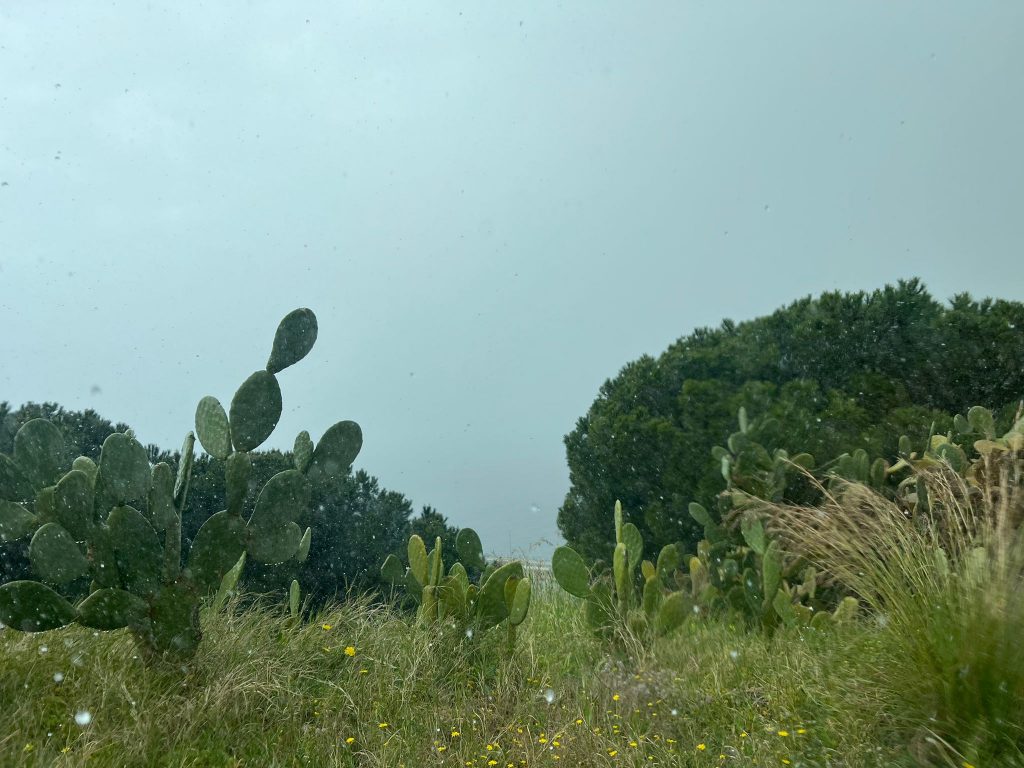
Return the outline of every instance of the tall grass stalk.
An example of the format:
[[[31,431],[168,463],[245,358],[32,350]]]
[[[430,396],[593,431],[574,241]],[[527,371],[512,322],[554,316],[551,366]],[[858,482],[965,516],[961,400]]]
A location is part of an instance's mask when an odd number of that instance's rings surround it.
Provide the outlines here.
[[[956,765],[1024,763],[1024,529],[1018,517],[1023,497],[1018,461],[1014,472],[988,473],[980,488],[971,485],[945,464],[919,475],[928,494],[930,513],[912,516],[871,488],[855,483],[840,483],[827,488],[818,484],[824,500],[817,508],[756,503],[791,551],[801,553],[867,602],[882,627],[889,651],[883,662],[890,667],[880,680],[899,707],[895,714],[917,730],[922,753]]]

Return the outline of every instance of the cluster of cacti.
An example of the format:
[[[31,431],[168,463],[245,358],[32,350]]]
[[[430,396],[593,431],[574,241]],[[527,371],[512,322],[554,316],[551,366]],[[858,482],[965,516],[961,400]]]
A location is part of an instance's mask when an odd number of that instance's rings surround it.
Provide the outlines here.
[[[381,568],[382,579],[391,585],[404,587],[406,594],[418,605],[418,618],[423,623],[452,625],[461,632],[488,630],[505,622],[510,642],[514,642],[515,630],[526,618],[531,600],[531,583],[519,561],[512,561],[499,565],[485,563],[480,538],[472,528],[462,528],[456,536],[456,549],[461,560],[452,564],[446,573],[442,555],[442,539],[437,537],[433,548],[428,552],[422,538],[415,534],[410,537],[407,550],[409,564],[406,568],[393,553],[386,558]],[[470,572],[481,574],[476,582],[471,577]]]
[[[731,435],[725,447],[715,447],[712,452],[720,464],[727,488],[719,497],[716,515],[697,502],[689,504],[690,515],[704,527],[704,539],[698,543],[697,553],[688,558],[688,584],[693,600],[710,611],[736,611],[750,622],[770,631],[780,624],[790,626],[802,624],[821,628],[856,611],[856,600],[841,601],[835,613],[828,613],[829,601],[819,598],[819,577],[814,568],[796,558],[785,559],[779,542],[770,538],[761,519],[743,506],[752,497],[776,502],[781,500],[793,476],[814,468],[814,458],[805,452],[791,456],[784,450],[778,449],[771,453],[754,439],[757,431],[771,425],[761,422],[750,422],[744,408],[739,408],[739,430]],[[856,455],[837,462],[840,467],[853,473],[859,472],[863,463],[867,475],[866,458]]]
[[[923,473],[947,467],[962,477],[970,488],[979,491],[983,487],[994,493],[1004,477],[1015,483],[1024,475],[1024,419],[1019,409],[1012,427],[1003,435],[997,435],[995,420],[991,410],[975,405],[965,414],[955,414],[952,429],[946,435],[934,434],[934,426],[921,450],[916,450],[908,437],[904,435],[899,439],[899,457],[892,463],[880,457],[869,463],[868,454],[862,450],[840,456],[830,472],[831,477],[868,485],[890,497],[915,519],[933,512]],[[1024,510],[1014,510],[1012,519],[1019,522],[1024,514]]]
[[[761,430],[771,431],[775,425],[775,419],[763,419],[749,420],[745,407],[740,407],[738,414],[739,430],[730,435],[725,446],[712,447],[712,456],[720,463],[722,475],[729,489],[737,488],[757,498],[772,501],[780,501],[793,475],[798,473],[801,469],[809,471],[814,468],[814,457],[807,453],[801,453],[791,456],[786,450],[777,449],[770,453],[754,436]]]
[[[705,539],[699,543],[697,555],[691,556],[688,562],[690,590],[695,601],[713,611],[731,610],[740,613],[769,632],[781,623],[787,626],[806,625],[821,629],[856,612],[858,602],[853,598],[844,598],[832,614],[826,610],[828,603],[817,599],[819,577],[815,569],[796,558],[787,564],[778,541],[769,537],[761,520],[749,511],[739,517],[739,530],[716,521],[704,506],[691,502],[690,514],[705,527]],[[731,498],[725,494],[720,500],[727,508]]]
[[[664,635],[680,627],[693,611],[693,600],[683,591],[672,589],[677,586],[676,571],[680,562],[676,545],[670,544],[662,548],[655,563],[643,559],[643,538],[635,524],[624,521],[621,503],[616,501],[614,519],[616,544],[613,551],[611,579],[604,575],[592,578],[590,570],[577,552],[568,546],[557,547],[552,557],[552,572],[559,585],[568,593],[584,600],[584,612],[589,625],[596,631],[603,634],[614,633],[615,629],[624,630],[638,638]]]
[[[200,601],[232,573],[235,584],[247,557],[266,564],[303,560],[309,552],[311,532],[298,524],[308,505],[310,476],[333,476],[345,473],[361,447],[361,431],[353,421],[333,425],[315,447],[306,431],[295,442],[295,469],[277,473],[262,487],[248,521],[242,515],[250,488],[251,461],[248,454],[271,436],[283,409],[276,373],[302,359],[312,347],[318,331],[313,312],[303,308],[287,315],[278,326],[268,364],[248,378],[236,392],[227,413],[215,398],[203,397],[196,411],[196,431],[203,448],[213,457],[225,461],[226,509],[211,516],[200,528],[182,565],[181,521],[190,481],[195,439],[191,431],[186,438],[175,477],[167,463],[150,465],[145,448],[129,433],[113,433],[104,442],[98,464],[78,456],[65,473],[62,435],[44,419],[27,422],[17,433],[13,458],[0,454],[0,540],[32,536],[29,551],[31,568],[40,581],[15,581],[0,586],[0,621],[17,630],[44,631],[74,622],[103,631],[128,627],[150,656],[191,657],[202,638],[198,618]],[[88,583],[88,596],[76,605],[57,591],[74,584]],[[232,584],[224,584],[217,601],[221,604]]]

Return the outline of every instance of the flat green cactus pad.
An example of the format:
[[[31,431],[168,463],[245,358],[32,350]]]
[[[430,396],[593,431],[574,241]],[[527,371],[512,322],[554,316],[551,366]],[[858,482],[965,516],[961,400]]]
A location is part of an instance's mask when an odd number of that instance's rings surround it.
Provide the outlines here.
[[[524,575],[522,564],[515,560],[496,569],[483,584],[478,597],[478,611],[483,629],[496,625],[508,617],[509,613],[505,598],[505,585],[509,578],[521,579]]]
[[[384,580],[391,584],[398,584],[402,582],[405,574],[405,570],[398,557],[393,554],[389,554],[382,565],[381,570],[381,575]]]
[[[658,613],[656,629],[659,634],[667,634],[673,631],[683,624],[693,611],[693,600],[683,592],[675,592],[668,596],[662,603]]]
[[[0,501],[0,543],[4,543],[25,537],[34,532],[39,525],[39,519],[23,506],[14,502]]]
[[[228,457],[225,469],[225,477],[227,510],[230,514],[238,516],[242,513],[245,499],[249,491],[249,483],[252,471],[252,462],[248,453],[236,452]]]
[[[429,575],[429,564],[425,544],[420,536],[413,534],[410,538],[408,544],[408,555],[410,571],[414,578],[422,585],[427,584]]]
[[[20,502],[31,501],[34,496],[34,489],[29,479],[17,464],[6,454],[0,454],[0,499]]]
[[[315,447],[307,472],[311,478],[328,479],[337,478],[346,474],[361,449],[363,439],[361,429],[355,421],[341,421],[329,427]]]
[[[522,623],[525,619],[527,615],[530,603],[532,591],[531,582],[529,578],[524,578],[518,582],[509,608],[509,622],[512,626],[516,626]]]
[[[303,534],[296,552],[294,556],[295,560],[299,563],[305,562],[308,557],[311,545],[311,528],[307,527]]]
[[[244,549],[245,543],[245,523],[241,518],[231,515],[224,510],[210,517],[201,527],[194,538],[185,572],[185,576],[198,586],[201,592],[208,591],[218,584],[227,572],[238,560]]]
[[[138,632],[143,641],[141,647],[157,656],[178,659],[186,659],[192,657],[197,649],[202,637],[199,622],[199,603],[186,584],[179,581],[163,586],[154,599],[149,610],[149,618]]]
[[[46,419],[37,418],[26,422],[18,431],[14,440],[14,459],[36,489],[52,485],[59,479],[64,461],[65,444],[63,436],[59,429]]]
[[[163,551],[157,534],[153,527],[139,511],[129,506],[119,506],[112,510],[108,519],[109,538],[114,550],[117,565],[124,588],[138,595],[148,595],[153,593],[159,588],[161,581]]]
[[[33,571],[41,580],[54,585],[63,585],[82,577],[89,573],[89,564],[73,537],[60,525],[53,523],[47,523],[39,528],[32,538],[29,549],[29,557]]]
[[[556,549],[552,557],[552,571],[558,584],[566,591],[579,598],[587,598],[590,594],[590,572],[578,553],[570,547],[562,546]]]
[[[282,319],[276,331],[271,354],[266,367],[269,373],[276,373],[297,362],[307,355],[314,345],[318,335],[318,326],[315,314],[309,308],[300,308],[291,312]]]
[[[296,437],[293,447],[293,457],[295,468],[302,473],[307,471],[311,462],[314,450],[314,446],[308,431],[302,430]]]
[[[456,549],[461,560],[466,565],[481,570],[484,568],[484,563],[482,543],[476,531],[471,528],[463,528],[458,531],[456,539]]]
[[[101,588],[91,593],[78,607],[78,623],[89,628],[107,631],[140,624],[145,620],[147,613],[147,604],[139,597],[125,590],[114,588]]]
[[[259,562],[270,564],[282,562],[295,554],[301,541],[302,530],[294,520],[304,514],[308,507],[310,490],[304,474],[296,470],[286,470],[273,476],[262,489],[247,528],[247,550],[250,556]]]
[[[236,451],[250,451],[255,449],[269,437],[279,421],[282,411],[282,399],[280,386],[275,376],[264,369],[252,374],[237,390],[230,405],[230,418],[231,438]]]
[[[622,539],[626,546],[628,558],[628,564],[630,569],[634,568],[640,564],[643,556],[643,541],[642,536],[638,528],[632,523],[627,522],[622,527]]]
[[[89,476],[83,470],[72,470],[62,477],[53,492],[53,514],[57,522],[77,541],[86,541],[94,523],[94,496],[92,483]]]
[[[173,496],[174,476],[170,466],[164,462],[160,462],[153,467],[152,476],[152,484],[148,504],[149,519],[155,530],[164,531],[172,524],[177,514],[174,504]]]
[[[657,559],[656,568],[657,573],[664,583],[667,583],[672,574],[680,566],[680,559],[678,549],[675,544],[667,544],[661,550]]]
[[[92,459],[86,456],[77,456],[72,463],[72,469],[84,472],[89,477],[90,482],[94,482],[98,467]]]
[[[231,432],[228,417],[222,405],[215,397],[205,396],[198,403],[195,415],[196,434],[202,446],[207,453],[215,458],[222,460],[226,459],[231,452]]]
[[[16,630],[28,632],[45,631],[62,627],[72,622],[76,616],[75,608],[68,601],[53,590],[41,583],[30,581],[14,581],[0,586],[0,622]]]
[[[147,500],[152,478],[148,455],[145,448],[133,437],[124,433],[113,433],[107,437],[103,444],[95,485],[97,511],[102,519],[115,506],[129,504],[142,504]]]

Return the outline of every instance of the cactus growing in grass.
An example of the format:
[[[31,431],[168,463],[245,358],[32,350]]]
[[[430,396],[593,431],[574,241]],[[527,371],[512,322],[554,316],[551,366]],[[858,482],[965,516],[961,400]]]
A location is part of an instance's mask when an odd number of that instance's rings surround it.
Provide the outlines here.
[[[592,579],[590,571],[579,554],[568,546],[557,547],[552,557],[552,572],[557,582],[566,592],[585,601],[584,610],[588,623],[597,631],[604,633],[616,627],[637,636],[663,635],[678,629],[692,612],[693,602],[683,591],[673,591],[670,586],[679,563],[679,554],[674,544],[665,545],[660,552],[656,564],[643,560],[643,538],[634,524],[624,521],[621,503],[616,501],[614,516],[616,543],[613,550],[611,578]]]
[[[407,594],[418,606],[418,619],[427,625],[450,624],[463,632],[488,630],[505,622],[510,645],[514,640],[516,629],[527,617],[533,587],[520,562],[512,561],[499,566],[485,564],[480,538],[473,529],[463,528],[456,535],[456,549],[461,560],[453,563],[446,573],[442,555],[442,540],[437,536],[433,548],[428,552],[424,540],[415,534],[410,537],[407,549],[409,566],[405,567],[395,555],[389,555],[382,564],[381,573],[383,580],[395,586],[403,586]],[[470,570],[482,573],[477,583],[470,578]]]
[[[101,631],[128,627],[149,657],[191,657],[202,639],[197,615],[201,600],[232,573],[236,582],[246,557],[268,564],[305,559],[311,534],[297,525],[309,501],[308,477],[344,474],[361,447],[361,432],[355,422],[341,422],[329,428],[317,446],[300,434],[302,452],[296,451],[297,468],[276,474],[262,487],[249,520],[242,517],[251,471],[249,453],[270,436],[281,415],[281,393],[275,374],[304,357],[316,339],[316,318],[309,309],[298,309],[279,323],[268,364],[240,385],[227,412],[214,397],[203,397],[196,410],[196,433],[208,454],[225,462],[226,509],[211,516],[196,533],[182,568],[181,517],[187,501],[196,438],[190,431],[184,443],[176,477],[166,463],[150,466],[145,448],[129,433],[112,433],[104,442],[98,464],[79,456],[67,470],[62,435],[51,423],[38,419],[26,423],[17,433],[13,456],[0,455],[0,539],[5,541],[32,536],[29,552],[31,568],[40,581],[15,581],[0,586],[0,621],[14,629],[40,632],[75,622]],[[74,591],[75,585],[88,585],[88,596],[76,605],[57,590]],[[221,605],[230,586],[226,585],[216,601]]]

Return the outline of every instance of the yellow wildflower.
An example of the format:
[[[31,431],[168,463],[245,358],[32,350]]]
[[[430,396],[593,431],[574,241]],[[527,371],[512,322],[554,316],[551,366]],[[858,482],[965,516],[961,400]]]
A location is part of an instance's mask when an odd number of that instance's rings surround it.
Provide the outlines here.
[[[344,649],[344,653],[348,656],[351,657],[355,656],[356,652],[356,648],[353,646],[348,646]]]

